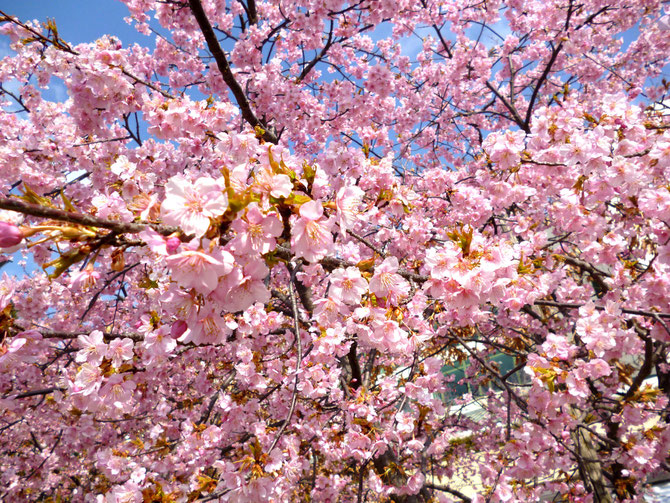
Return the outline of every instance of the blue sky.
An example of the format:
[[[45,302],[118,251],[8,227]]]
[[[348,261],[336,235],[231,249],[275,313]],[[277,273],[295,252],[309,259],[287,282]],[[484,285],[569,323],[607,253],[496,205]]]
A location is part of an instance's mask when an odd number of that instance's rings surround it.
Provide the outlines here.
[[[147,37],[137,33],[135,29],[124,21],[124,17],[128,16],[128,9],[124,4],[117,0],[0,0],[0,10],[10,15],[16,16],[23,21],[36,19],[40,21],[45,21],[49,18],[55,19],[59,32],[63,39],[70,43],[76,44],[95,40],[105,34],[113,34],[126,45],[136,42],[145,45],[153,44],[153,37]]]
[[[43,23],[49,19],[55,20],[61,38],[72,45],[94,41],[106,34],[114,35],[126,46],[136,43],[150,47],[154,46],[154,35],[146,36],[138,33],[132,25],[125,22],[124,18],[129,16],[129,12],[125,4],[118,0],[0,0],[0,10],[23,21],[36,20]],[[44,98],[54,101],[63,101],[68,97],[65,87],[55,79],[50,85],[50,90],[45,92]],[[0,58],[10,54],[9,39],[0,35]],[[10,90],[19,83],[5,82],[4,87]]]

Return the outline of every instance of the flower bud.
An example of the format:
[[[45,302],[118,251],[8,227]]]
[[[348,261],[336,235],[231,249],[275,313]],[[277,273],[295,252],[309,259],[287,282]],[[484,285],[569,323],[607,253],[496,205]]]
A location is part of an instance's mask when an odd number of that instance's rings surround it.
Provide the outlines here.
[[[22,241],[24,237],[20,229],[15,225],[11,223],[5,222],[0,221],[0,248],[7,248],[18,245]]]
[[[168,237],[166,241],[166,249],[169,254],[172,254],[176,252],[179,247],[181,243],[180,239],[175,236],[171,236],[173,237]]]
[[[173,339],[177,339],[182,336],[184,332],[189,328],[186,322],[182,320],[177,320],[171,327],[170,335]]]

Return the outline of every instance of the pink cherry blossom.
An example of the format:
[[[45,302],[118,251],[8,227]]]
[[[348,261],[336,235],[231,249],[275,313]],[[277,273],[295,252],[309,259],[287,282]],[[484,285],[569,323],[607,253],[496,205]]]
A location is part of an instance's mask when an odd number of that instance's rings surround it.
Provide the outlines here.
[[[124,0],[130,24],[144,35],[130,44],[113,35],[68,42],[61,19],[24,21],[8,8],[0,24],[0,186],[0,263],[5,266],[0,292],[0,499],[118,502],[210,500],[249,502],[425,501],[526,502],[557,496],[583,503],[595,500],[642,501],[654,477],[668,475],[670,388],[670,139],[667,79],[670,57],[667,4],[663,0],[551,1],[229,1]]]
[[[317,321],[322,322],[326,325],[338,319],[338,315],[344,313],[344,306],[339,299],[328,297],[316,301],[314,314]]]
[[[170,254],[168,250],[168,240],[163,236],[150,227],[148,227],[139,234],[140,237],[153,253],[164,256]],[[172,252],[176,251],[176,250],[181,243],[178,238],[174,237],[175,238],[169,238],[177,241]]]
[[[201,236],[206,232],[210,225],[210,218],[221,215],[226,211],[228,204],[228,199],[220,184],[212,178],[199,178],[193,183],[180,176],[176,176],[167,181],[165,199],[161,205],[161,214],[164,222],[182,228],[186,233]]]
[[[121,339],[115,339],[111,341],[107,349],[107,358],[111,359],[112,364],[114,367],[118,367],[124,362],[133,358],[133,348],[134,344],[132,339],[126,338]]]
[[[338,269],[330,274],[330,283],[331,281],[330,291],[333,297],[340,300],[345,303],[350,304],[358,304],[365,293],[367,293],[368,287],[367,281],[362,277],[360,271],[355,267],[349,267],[345,269]]]
[[[391,320],[377,321],[373,322],[371,331],[367,332],[366,341],[371,345],[381,351],[388,351],[395,353],[406,352],[409,348],[409,341],[407,332],[399,327],[398,322]]]
[[[15,338],[10,343],[4,342],[0,344],[0,368],[10,368],[22,359],[20,353],[21,350],[28,341],[24,338]]]
[[[287,174],[274,174],[268,169],[261,169],[256,175],[255,177],[257,185],[256,186],[261,193],[269,195],[276,198],[285,198],[289,196],[293,189],[293,184]]]
[[[292,228],[291,247],[298,257],[302,257],[311,262],[318,260],[328,254],[332,248],[333,244],[333,239],[330,229],[331,225],[330,221],[323,219],[323,206],[317,201],[311,201],[304,204],[300,207],[300,217],[295,220]]]
[[[197,244],[192,244],[183,251],[165,258],[166,262],[171,269],[174,280],[181,286],[185,288],[193,288],[203,293],[208,293],[215,289],[218,282],[219,277],[229,273],[232,269],[234,260],[230,253],[215,247],[210,254],[201,249],[197,249]]]
[[[459,261],[460,251],[453,242],[448,242],[443,249],[432,248],[427,251],[425,264],[430,271],[431,277],[438,279],[445,279],[449,277],[452,270],[455,268]]]
[[[78,289],[87,290],[93,288],[99,281],[101,277],[100,272],[96,270],[92,267],[87,267],[84,269],[76,272],[72,275],[70,280],[70,284],[73,289]]]
[[[270,297],[270,293],[265,285],[263,281],[267,277],[269,270],[263,261],[255,259],[249,262],[242,268],[237,267],[229,274],[225,276],[213,294],[213,296],[219,300],[225,309],[232,312],[241,311],[246,309],[256,302],[264,303],[268,301]]]
[[[396,257],[391,257],[384,260],[380,265],[375,268],[375,273],[370,282],[369,286],[370,292],[379,297],[386,297],[392,303],[396,304],[408,295],[410,290],[410,286],[408,282],[398,274],[399,264]]]
[[[126,380],[122,374],[114,374],[108,378],[100,390],[100,395],[103,399],[103,402],[107,402],[115,408],[121,410],[128,410],[136,385],[131,379]]]
[[[182,332],[177,338],[168,333],[167,327],[164,326],[153,332],[146,335],[143,343],[141,346],[143,350],[141,354],[146,364],[151,365],[155,363],[164,361],[175,349],[177,345],[176,339],[184,333]]]
[[[81,394],[85,396],[90,395],[98,391],[102,383],[103,377],[99,367],[89,362],[85,362],[79,369],[75,378],[73,391]]]
[[[185,343],[191,342],[197,345],[204,344],[222,344],[226,339],[228,334],[232,331],[225,319],[221,317],[217,311],[212,309],[195,314],[192,318],[188,320],[188,328],[184,333],[179,340]]]
[[[240,254],[248,254],[253,252],[257,252],[262,254],[266,253],[272,249],[276,242],[276,238],[282,233],[283,227],[280,221],[275,214],[264,215],[260,210],[257,204],[253,203],[248,206],[246,216],[246,220],[238,219],[233,222],[232,227],[238,235],[230,242],[230,248]]]
[[[361,212],[359,207],[365,192],[356,186],[348,186],[340,189],[337,194],[336,201],[338,219],[338,223],[341,230],[343,232],[354,227],[358,217]]]
[[[99,365],[107,355],[109,347],[103,340],[103,333],[98,330],[94,330],[88,335],[81,335],[77,338],[81,349],[77,352],[76,361],[81,362],[87,362],[93,365]]]

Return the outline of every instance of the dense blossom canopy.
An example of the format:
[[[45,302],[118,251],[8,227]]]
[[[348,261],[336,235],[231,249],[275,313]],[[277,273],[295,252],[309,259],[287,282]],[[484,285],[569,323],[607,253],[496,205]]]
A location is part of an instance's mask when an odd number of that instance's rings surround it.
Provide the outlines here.
[[[236,502],[528,502],[548,496],[575,502],[643,501],[651,475],[670,471],[670,127],[665,69],[670,57],[670,17],[662,0],[125,0],[131,25],[155,38],[155,46],[125,45],[112,35],[78,46],[61,39],[55,23],[23,20],[1,12],[0,33],[11,41],[12,55],[0,60],[0,243],[6,259],[27,260],[29,275],[3,278],[0,290],[0,500],[9,501],[181,502],[214,500]],[[45,99],[48,85],[65,85],[68,98],[63,103]]]

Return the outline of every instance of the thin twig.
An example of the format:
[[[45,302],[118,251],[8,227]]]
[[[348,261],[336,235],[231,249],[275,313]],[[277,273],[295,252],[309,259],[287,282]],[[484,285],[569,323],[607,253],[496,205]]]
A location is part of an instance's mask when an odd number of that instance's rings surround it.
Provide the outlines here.
[[[379,248],[373,244],[365,238],[350,230],[347,230],[346,233],[372,250],[383,258],[386,258],[386,254]]]
[[[625,308],[620,308],[621,312],[626,314],[643,316],[648,317],[655,318],[657,317],[670,319],[670,313],[655,312]],[[565,303],[546,300],[536,300],[533,305],[556,307],[570,309],[578,309],[584,306],[584,304],[570,303]],[[606,307],[597,305],[593,307],[597,310],[604,311]]]
[[[4,399],[10,398],[15,399],[20,399],[32,397],[37,396],[42,396],[50,394],[56,391],[65,391],[65,388],[61,387],[52,387],[48,388],[30,391],[14,395],[15,394],[9,394],[2,397]]]
[[[51,456],[60,442],[62,437],[63,430],[61,429],[51,450],[50,451],[48,456],[25,478],[25,480],[29,480],[32,476],[40,470],[46,462]]]
[[[299,378],[299,374],[302,358],[302,346],[300,334],[299,316],[295,292],[293,286],[296,270],[287,265],[290,271],[289,288],[289,294],[291,302],[291,306],[293,311],[295,337],[297,349],[297,356],[294,383],[294,388],[288,415],[286,419],[281,426],[268,451],[268,456],[272,451],[290,422],[294,413],[297,400]]]
[[[450,331],[451,336],[459,342],[470,355],[474,359],[493,377],[502,384],[506,391],[514,400],[517,405],[522,411],[527,412],[527,403],[514,391],[506,380],[503,380],[501,376],[475,352],[454,332]]]
[[[471,503],[472,499],[459,491],[446,486],[442,486],[434,484],[429,483],[425,484],[426,488],[443,492],[450,494],[459,498],[466,503]]]
[[[104,285],[94,294],[87,307],[83,314],[82,314],[81,318],[82,322],[88,314],[92,309],[97,301],[99,297],[112,282],[119,277],[125,275],[129,271],[138,266],[142,262],[137,262],[126,267],[122,270],[117,272],[110,278],[106,280]]]

